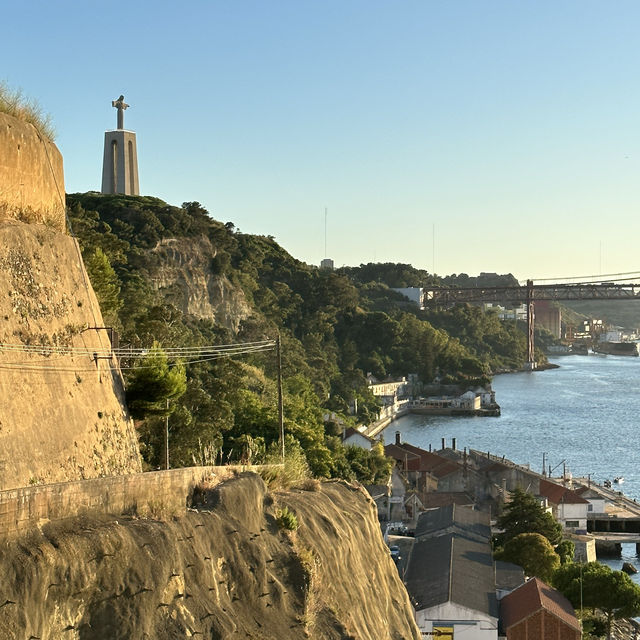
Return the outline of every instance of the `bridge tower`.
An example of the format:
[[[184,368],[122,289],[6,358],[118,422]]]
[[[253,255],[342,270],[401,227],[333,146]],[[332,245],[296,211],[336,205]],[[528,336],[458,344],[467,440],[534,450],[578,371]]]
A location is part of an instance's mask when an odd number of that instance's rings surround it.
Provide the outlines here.
[[[535,311],[533,280],[527,280],[526,287],[527,326],[527,360],[525,367],[527,370],[532,371],[536,369],[536,365],[534,347]]]

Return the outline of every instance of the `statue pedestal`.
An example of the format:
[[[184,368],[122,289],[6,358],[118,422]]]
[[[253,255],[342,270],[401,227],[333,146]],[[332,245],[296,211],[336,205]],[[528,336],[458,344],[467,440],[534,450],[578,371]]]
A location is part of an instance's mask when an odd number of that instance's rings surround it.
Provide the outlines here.
[[[119,129],[105,132],[102,180],[102,193],[112,194],[139,195],[139,188],[137,155],[136,136],[134,132]]]

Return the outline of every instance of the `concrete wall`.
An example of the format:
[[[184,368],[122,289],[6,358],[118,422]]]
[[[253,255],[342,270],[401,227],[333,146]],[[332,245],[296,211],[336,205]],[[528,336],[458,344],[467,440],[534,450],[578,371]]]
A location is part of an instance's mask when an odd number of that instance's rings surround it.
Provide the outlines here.
[[[34,126],[0,112],[0,219],[15,219],[31,223],[42,223],[61,231],[65,230],[65,194],[62,156],[55,145],[40,137]]]
[[[76,516],[86,512],[105,514],[129,514],[167,516],[184,512],[195,487],[203,481],[214,483],[228,477],[238,471],[242,471],[246,467],[196,467],[127,475],[19,488],[0,492],[0,536],[23,533],[49,521]]]

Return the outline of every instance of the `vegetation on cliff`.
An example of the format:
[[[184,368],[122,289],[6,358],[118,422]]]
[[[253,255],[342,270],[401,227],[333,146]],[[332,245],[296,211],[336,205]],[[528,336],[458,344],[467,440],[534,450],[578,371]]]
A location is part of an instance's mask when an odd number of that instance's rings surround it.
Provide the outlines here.
[[[422,382],[441,381],[470,385],[488,382],[490,371],[523,364],[524,334],[475,307],[463,306],[450,311],[422,312],[389,287],[431,282],[434,277],[409,265],[368,265],[335,271],[321,269],[299,262],[280,247],[273,238],[239,233],[231,223],[216,222],[196,201],[173,207],[155,198],[88,193],[68,195],[69,221],[81,244],[85,262],[108,324],[118,328],[122,343],[138,347],[184,347],[261,340],[281,335],[287,449],[302,449],[314,475],[378,482],[388,474],[390,468],[379,446],[371,452],[342,446],[340,436],[342,427],[374,420],[380,404],[367,388],[366,376],[369,372],[380,378],[417,373]],[[262,353],[236,360],[187,363],[185,394],[170,402],[171,454],[174,464],[185,464],[217,458],[261,461],[273,451],[278,437],[276,403],[276,364],[272,353]],[[207,279],[227,283],[243,295],[251,311],[235,331],[211,320],[184,312],[175,289],[157,286],[157,275],[165,265],[157,247],[175,238],[208,241]],[[163,417],[148,415],[140,426],[142,454],[152,468],[161,463]],[[357,415],[349,415],[349,408],[357,405]]]
[[[55,137],[55,132],[50,115],[45,114],[41,106],[33,99],[29,99],[23,94],[21,90],[11,90],[4,82],[0,81],[0,113],[5,113],[31,124],[37,129],[39,133],[52,142]]]

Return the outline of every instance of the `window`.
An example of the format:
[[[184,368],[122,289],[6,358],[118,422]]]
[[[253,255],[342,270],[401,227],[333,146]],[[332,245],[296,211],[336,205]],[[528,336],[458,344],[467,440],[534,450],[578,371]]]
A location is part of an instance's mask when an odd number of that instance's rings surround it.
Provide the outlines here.
[[[565,523],[566,528],[578,528],[579,526],[579,521],[577,520],[567,520]]]
[[[590,503],[588,506],[588,511],[593,511],[593,504]]]

